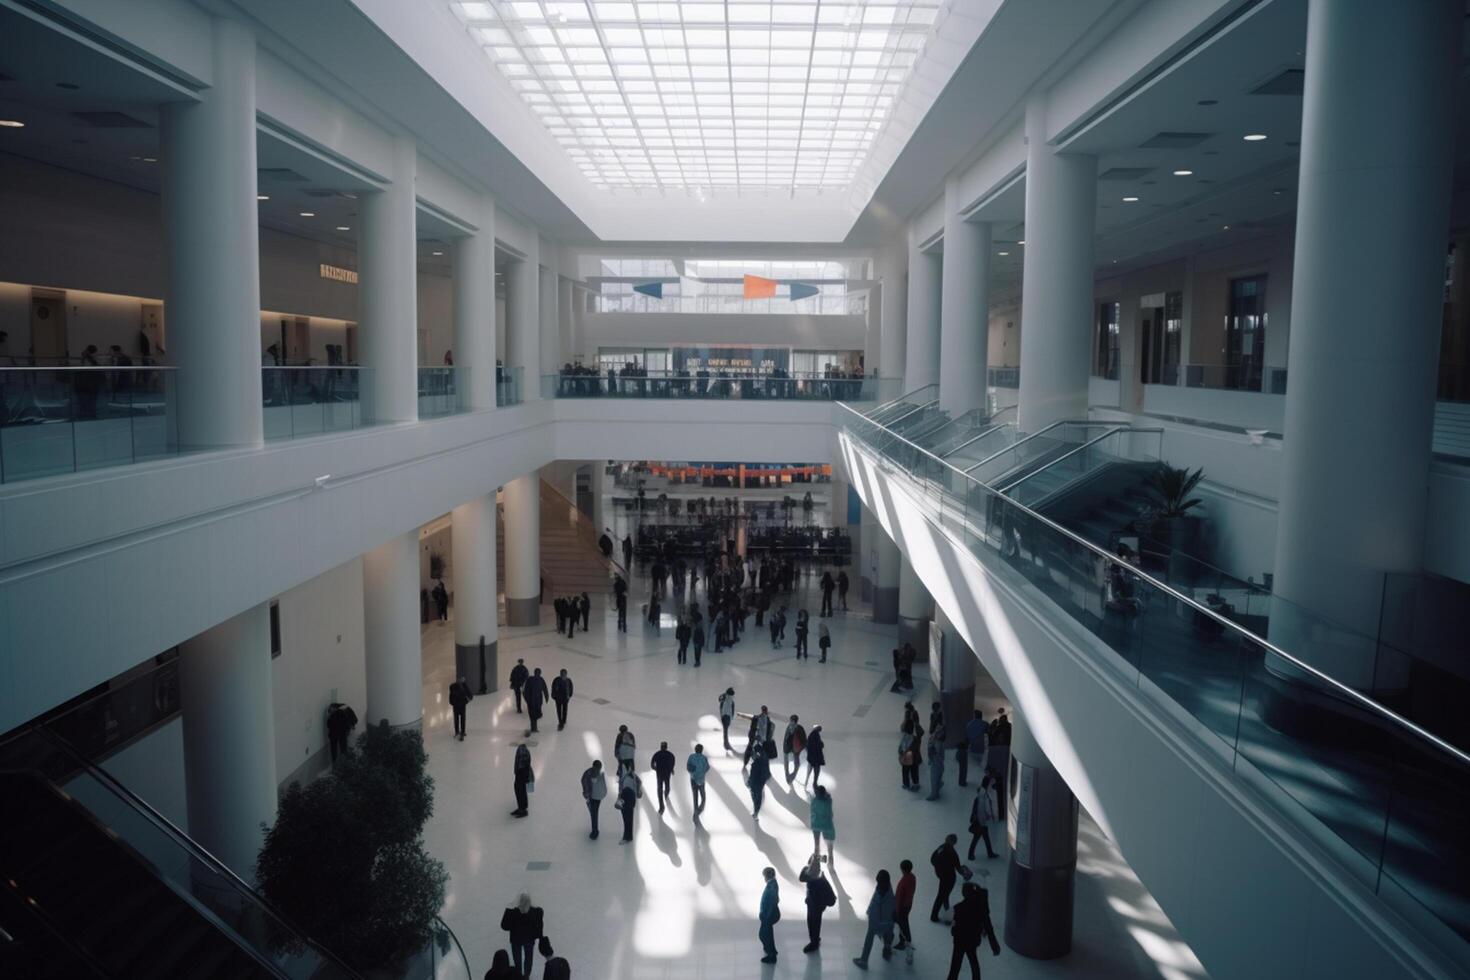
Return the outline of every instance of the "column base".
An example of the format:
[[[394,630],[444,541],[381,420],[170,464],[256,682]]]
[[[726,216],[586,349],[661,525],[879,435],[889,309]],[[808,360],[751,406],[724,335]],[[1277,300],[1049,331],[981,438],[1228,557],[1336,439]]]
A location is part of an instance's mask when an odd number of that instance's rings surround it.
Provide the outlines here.
[[[520,599],[506,596],[507,625],[515,627],[535,626],[539,625],[539,597],[532,597]]]
[[[873,585],[871,579],[866,576],[861,576],[859,582],[859,592],[862,603],[871,603],[873,596]]]
[[[482,659],[479,643],[472,645],[456,644],[456,677],[464,677],[473,694],[487,694],[498,690],[499,665],[498,660],[498,641],[490,641],[483,644],[484,654]]]
[[[898,625],[898,641],[901,648],[905,642],[911,644],[922,661],[928,657],[929,647],[929,619],[908,617],[899,615],[896,620]]]
[[[899,590],[897,586],[887,587],[880,587],[874,586],[872,598],[873,622],[883,624],[892,624],[898,622]]]
[[[1020,865],[1013,855],[1008,866],[1006,917],[1004,936],[1006,945],[1020,955],[1035,959],[1055,959],[1066,955],[1071,951],[1075,873],[1075,867],[1033,868]]]

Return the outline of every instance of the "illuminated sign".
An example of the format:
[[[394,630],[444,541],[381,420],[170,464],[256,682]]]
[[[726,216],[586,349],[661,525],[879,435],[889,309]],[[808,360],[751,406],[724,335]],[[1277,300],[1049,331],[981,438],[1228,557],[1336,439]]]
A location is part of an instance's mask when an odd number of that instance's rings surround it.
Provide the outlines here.
[[[324,263],[319,265],[320,278],[353,284],[357,284],[359,280],[357,271]]]

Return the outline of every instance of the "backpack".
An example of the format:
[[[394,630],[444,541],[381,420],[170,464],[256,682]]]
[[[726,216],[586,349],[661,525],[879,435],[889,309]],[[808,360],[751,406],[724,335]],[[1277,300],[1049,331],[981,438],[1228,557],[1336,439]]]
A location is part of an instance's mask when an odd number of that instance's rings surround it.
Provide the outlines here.
[[[819,900],[821,906],[825,908],[829,908],[837,905],[837,897],[832,887],[825,877],[820,877],[814,880],[816,896]]]
[[[940,869],[942,863],[941,854],[944,848],[942,844],[931,854],[930,861],[932,867],[937,871]]]

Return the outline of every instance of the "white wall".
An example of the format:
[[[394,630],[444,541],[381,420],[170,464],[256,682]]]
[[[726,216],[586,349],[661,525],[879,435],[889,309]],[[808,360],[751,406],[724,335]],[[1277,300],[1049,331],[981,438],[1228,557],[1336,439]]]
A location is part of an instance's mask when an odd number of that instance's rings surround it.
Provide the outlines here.
[[[360,558],[355,558],[283,592],[279,597],[282,654],[271,662],[275,723],[276,773],[284,787],[294,775],[306,779],[328,760],[325,723],[326,707],[334,700],[351,705],[363,719],[366,694],[362,568]]]
[[[182,717],[178,717],[112,755],[102,764],[101,768],[180,828],[187,832],[187,797],[184,760]]]

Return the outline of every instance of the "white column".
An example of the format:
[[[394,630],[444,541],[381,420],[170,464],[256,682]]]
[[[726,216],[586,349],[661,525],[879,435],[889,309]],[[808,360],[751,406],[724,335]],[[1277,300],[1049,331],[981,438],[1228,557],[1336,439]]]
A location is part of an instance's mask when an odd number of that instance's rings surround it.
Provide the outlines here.
[[[472,691],[494,691],[499,673],[497,658],[498,622],[497,574],[497,519],[495,494],[491,493],[471,500],[453,509],[451,521],[454,587],[454,621],[456,644],[456,672],[467,679]],[[481,663],[482,642],[484,654],[483,673]]]
[[[908,252],[908,276],[904,386],[908,391],[939,383],[940,304],[941,300],[941,259],[937,256],[926,253],[911,245]]]
[[[871,556],[869,565],[873,579],[873,620],[878,623],[894,623],[898,622],[900,584],[901,554],[897,545],[876,518],[870,518],[873,532],[870,536],[865,534],[865,552]],[[864,510],[866,532],[870,512],[865,505]]]
[[[558,295],[557,309],[560,356],[562,363],[570,363],[574,358],[577,350],[574,332],[574,316],[573,312],[574,296],[573,282],[569,279],[557,277]]]
[[[373,726],[385,718],[392,727],[418,726],[422,712],[422,683],[420,626],[418,529],[394,537],[363,556],[365,630],[366,722]]]
[[[958,211],[962,205],[957,182],[952,178],[946,185],[944,253],[942,267],[941,332],[940,341],[940,408],[955,418],[974,409],[987,407],[988,315],[988,287],[992,238],[990,224],[967,222]]]
[[[947,730],[946,745],[952,746],[964,741],[964,727],[973,716],[978,658],[942,610],[936,604],[935,619],[942,632],[942,647],[940,651],[931,651],[931,669],[937,659],[938,672],[934,679],[940,693],[940,700]]]
[[[889,246],[878,253],[877,261],[877,276],[880,281],[880,338],[879,369],[882,377],[902,379],[905,370],[908,255],[906,246]],[[885,400],[897,398],[901,391],[884,392]]]
[[[1022,286],[1019,426],[1032,433],[1058,420],[1086,417],[1093,306],[1096,157],[1055,153],[1047,142],[1045,96],[1036,96],[1026,105],[1027,163],[1025,197],[1025,273]]]
[[[540,550],[539,529],[540,523],[539,474],[533,471],[504,485],[505,519],[505,558],[507,626],[533,626],[539,624],[540,586]]]
[[[592,520],[600,536],[605,530],[612,539],[617,540],[608,523],[604,500],[606,459],[595,459],[590,464],[591,474],[590,485],[593,501],[593,509]]]
[[[176,396],[178,440],[185,449],[260,445],[263,439],[256,137],[255,38],[248,28],[234,20],[214,19],[212,26],[213,85],[201,91],[199,101],[166,103],[161,112],[162,202],[169,276],[165,293],[170,353],[180,372]]]
[[[562,364],[559,317],[559,301],[558,278],[554,268],[542,268],[539,273],[540,363],[540,374],[552,375],[557,373]]]
[[[908,555],[901,555],[898,597],[898,638],[900,643],[910,643],[922,658],[927,656],[929,645],[929,625],[934,609],[934,602],[910,562]]]
[[[587,347],[586,316],[589,299],[586,289],[574,283],[572,290],[572,318],[573,354],[580,355],[586,364],[595,365],[597,353]]]
[[[361,227],[359,237],[360,279],[360,363],[368,372],[364,379],[364,414],[376,421],[417,421],[417,318],[416,195],[416,146],[410,139],[394,138],[391,181],[383,190],[359,196]]]
[[[495,363],[496,357],[496,320],[494,250],[495,216],[493,199],[486,195],[481,198],[479,220],[475,233],[455,240],[453,253],[454,321],[453,350],[463,408],[469,410],[492,409],[496,407]]]
[[[540,367],[539,268],[539,244],[533,237],[529,243],[529,254],[508,266],[506,273],[507,283],[508,355],[506,359],[506,367],[521,369],[522,401],[541,399]]]
[[[269,604],[260,604],[183,643],[180,658],[180,694],[183,707],[183,732],[187,810],[189,834],[246,881],[254,879],[254,866],[263,838],[260,825],[275,821],[277,796]]]
[[[1377,636],[1383,573],[1421,570],[1454,153],[1454,110],[1462,5],[1446,0],[1384,5],[1360,0],[1311,1],[1309,8],[1283,466],[1277,527],[1274,592],[1279,596],[1371,638]],[[1312,628],[1285,606],[1274,606],[1271,618],[1271,637],[1346,683],[1366,687],[1373,682],[1374,647]],[[1366,58],[1376,67],[1369,78],[1361,70]]]

